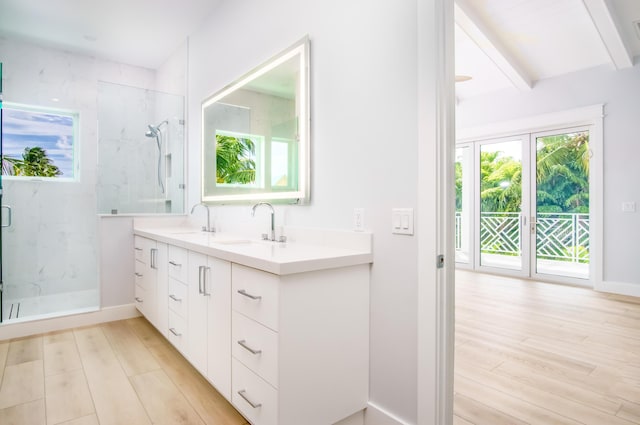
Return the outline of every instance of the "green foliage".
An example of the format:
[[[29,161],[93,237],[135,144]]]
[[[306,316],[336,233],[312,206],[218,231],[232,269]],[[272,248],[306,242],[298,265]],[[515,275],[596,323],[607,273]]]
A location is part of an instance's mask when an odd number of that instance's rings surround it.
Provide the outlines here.
[[[2,164],[3,174],[19,176],[56,177],[62,174],[58,167],[52,163],[51,159],[47,157],[46,151],[40,147],[34,147],[32,148],[26,147],[21,159],[4,156],[2,158]]]
[[[588,132],[544,137],[538,139],[536,163],[537,208],[539,212],[589,213],[589,163]],[[481,189],[481,211],[500,212],[519,212],[521,203],[522,168],[520,162],[499,152],[481,152],[480,159]],[[456,162],[455,171],[456,183],[456,210],[461,210],[462,192],[462,163]]]
[[[216,134],[216,179],[217,183],[234,183],[247,184],[255,181],[255,171],[256,166],[253,158],[255,154],[255,144],[250,138],[240,138]]]

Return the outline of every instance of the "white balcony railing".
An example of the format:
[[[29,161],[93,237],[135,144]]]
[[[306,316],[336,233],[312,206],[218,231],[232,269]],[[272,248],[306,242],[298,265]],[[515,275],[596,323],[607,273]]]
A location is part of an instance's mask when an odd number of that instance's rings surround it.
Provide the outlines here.
[[[537,213],[537,258],[558,261],[581,263],[589,263],[589,214],[567,213]],[[480,246],[483,253],[511,256],[519,256],[521,252],[521,238],[520,213],[482,212],[480,223]],[[462,212],[456,212],[455,227],[455,237],[456,249],[460,250],[463,246],[462,221]]]

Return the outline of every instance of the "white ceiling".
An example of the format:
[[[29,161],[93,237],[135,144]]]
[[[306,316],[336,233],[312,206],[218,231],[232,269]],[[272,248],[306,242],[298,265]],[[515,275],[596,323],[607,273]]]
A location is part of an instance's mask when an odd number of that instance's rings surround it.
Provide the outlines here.
[[[155,69],[161,65],[186,39],[218,5],[221,0],[0,0],[0,34],[25,39],[38,43],[79,52],[123,63]]]
[[[632,66],[636,56],[640,55],[640,33],[634,21],[640,21],[640,0],[456,0],[456,74],[472,76],[471,81],[456,83],[456,94],[459,100],[504,89],[529,90],[535,87],[536,81],[606,64],[619,69]]]
[[[500,90],[530,90],[538,80],[606,64],[616,68],[632,66],[634,58],[640,55],[640,29],[633,23],[640,20],[640,0],[456,0],[456,74],[473,76],[472,80],[456,84],[456,97],[463,99]],[[214,10],[222,0],[0,0],[0,35],[15,37],[133,65],[157,69]]]

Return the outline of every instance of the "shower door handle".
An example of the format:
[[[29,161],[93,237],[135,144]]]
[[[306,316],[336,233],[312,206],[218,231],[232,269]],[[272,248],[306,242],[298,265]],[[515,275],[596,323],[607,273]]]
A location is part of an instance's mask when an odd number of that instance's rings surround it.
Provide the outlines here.
[[[1,227],[10,227],[12,224],[12,210],[11,206],[6,205],[2,205],[0,208],[5,209],[6,209],[8,213],[7,218],[8,216],[7,223],[8,224],[1,224],[0,228]]]

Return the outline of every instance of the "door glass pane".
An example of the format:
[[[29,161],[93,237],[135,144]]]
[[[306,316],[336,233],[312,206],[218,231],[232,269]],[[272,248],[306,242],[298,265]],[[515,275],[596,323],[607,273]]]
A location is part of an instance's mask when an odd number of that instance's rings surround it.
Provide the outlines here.
[[[482,144],[480,148],[480,165],[479,169],[481,182],[480,188],[480,265],[516,270],[522,270],[522,259],[520,223],[522,196],[522,141],[518,140]]]
[[[589,279],[589,131],[584,131],[546,136],[536,137],[536,273],[540,273]]]
[[[470,146],[456,148],[455,176],[456,198],[455,225],[455,261],[459,263],[470,264],[471,229],[472,215],[473,184],[471,170],[473,154],[473,150]]]

